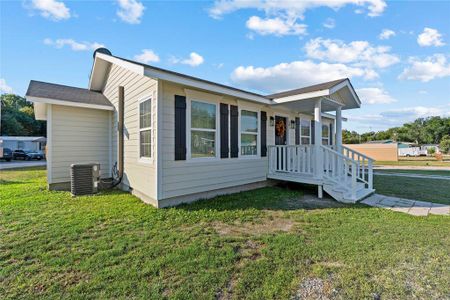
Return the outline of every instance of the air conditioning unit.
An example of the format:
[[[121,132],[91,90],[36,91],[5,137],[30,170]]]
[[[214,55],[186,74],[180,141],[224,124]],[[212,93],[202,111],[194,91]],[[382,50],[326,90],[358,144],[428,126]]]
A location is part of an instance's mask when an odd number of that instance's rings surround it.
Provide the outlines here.
[[[96,163],[92,163],[90,164],[72,164],[70,169],[71,181],[71,192],[73,196],[85,195],[94,194],[98,192],[98,186],[100,178],[100,164]]]

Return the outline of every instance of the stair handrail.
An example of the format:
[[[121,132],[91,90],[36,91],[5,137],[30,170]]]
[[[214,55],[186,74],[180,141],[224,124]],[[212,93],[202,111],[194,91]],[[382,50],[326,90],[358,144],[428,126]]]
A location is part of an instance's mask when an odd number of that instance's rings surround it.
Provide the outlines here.
[[[373,189],[373,166],[375,160],[353,149],[343,145],[341,145],[341,150],[343,155],[353,160],[358,164],[357,169],[357,173],[358,179],[367,184],[369,189]],[[367,181],[365,178],[365,171],[366,165],[365,161],[367,161]],[[330,147],[337,150],[337,144]],[[355,161],[355,155],[358,158]],[[346,149],[346,155],[344,154]]]
[[[356,200],[356,196],[357,180],[360,178],[357,178],[357,173],[358,163],[354,160],[334,150],[330,147],[322,145],[320,145],[321,149],[325,152],[329,151],[328,152],[334,155],[351,164],[351,170],[346,168],[344,162],[344,167],[343,169],[339,161],[337,161],[336,170],[332,174],[339,179],[342,174],[347,177],[349,174],[351,181],[351,197]],[[328,172],[324,172],[324,177],[325,177],[334,181],[336,179],[328,175]],[[328,168],[327,163],[329,163],[325,158],[323,162],[325,170],[329,169]]]

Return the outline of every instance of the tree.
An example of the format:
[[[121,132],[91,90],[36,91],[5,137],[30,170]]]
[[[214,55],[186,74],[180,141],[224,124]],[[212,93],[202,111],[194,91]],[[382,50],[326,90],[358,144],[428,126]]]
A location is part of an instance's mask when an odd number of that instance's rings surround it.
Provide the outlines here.
[[[441,140],[440,145],[439,143],[440,151],[445,154],[446,154],[450,153],[450,135],[445,135]]]
[[[0,96],[1,104],[1,130],[0,135],[15,136],[46,136],[46,122],[34,120],[34,110],[32,104],[26,101],[26,99],[14,94],[3,94]]]

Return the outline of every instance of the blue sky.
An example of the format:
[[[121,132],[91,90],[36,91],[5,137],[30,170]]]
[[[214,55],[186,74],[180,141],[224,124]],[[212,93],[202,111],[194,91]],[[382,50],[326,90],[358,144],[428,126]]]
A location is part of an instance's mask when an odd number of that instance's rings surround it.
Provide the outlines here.
[[[385,129],[421,117],[433,115],[450,116],[450,20],[448,16],[450,1],[407,1],[386,2],[382,0],[297,1],[157,1],[124,0],[104,1],[25,0],[25,1],[0,1],[0,90],[24,95],[30,79],[83,87],[87,87],[92,61],[92,52],[99,45],[105,45],[113,54],[214,81],[262,93],[270,93],[349,76],[363,103],[362,108],[343,113],[350,119],[343,127],[360,132]]]

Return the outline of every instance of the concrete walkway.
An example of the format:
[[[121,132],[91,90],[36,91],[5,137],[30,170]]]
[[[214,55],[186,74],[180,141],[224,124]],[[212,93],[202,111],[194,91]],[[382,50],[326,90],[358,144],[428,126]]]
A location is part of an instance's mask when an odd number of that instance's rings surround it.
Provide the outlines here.
[[[399,212],[407,213],[411,215],[418,216],[427,216],[430,214],[441,215],[445,215],[450,216],[450,205],[439,204],[433,203],[400,198],[381,195],[379,194],[375,194],[371,196],[360,202],[370,206],[384,208]]]
[[[393,173],[389,172],[375,171],[374,173],[375,175],[388,176],[392,176],[407,177],[416,178],[435,179],[450,180],[450,176],[439,175],[427,174],[407,173]]]

